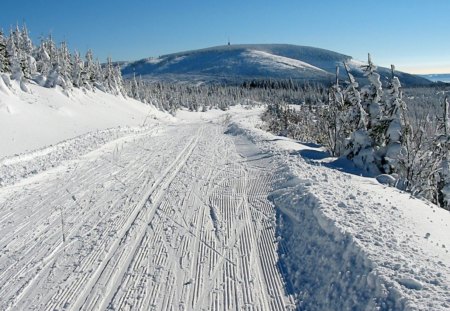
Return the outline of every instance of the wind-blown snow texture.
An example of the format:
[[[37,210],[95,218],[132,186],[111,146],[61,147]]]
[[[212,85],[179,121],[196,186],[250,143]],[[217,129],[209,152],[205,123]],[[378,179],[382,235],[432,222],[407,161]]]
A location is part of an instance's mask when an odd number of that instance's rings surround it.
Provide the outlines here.
[[[164,55],[157,58],[150,58],[132,62],[121,63],[123,76],[141,75],[147,79],[163,79],[171,81],[194,82],[232,82],[236,83],[253,78],[266,79],[290,79],[305,81],[315,81],[327,83],[333,81],[336,65],[340,66],[341,78],[346,78],[343,62],[348,62],[353,71],[354,76],[359,79],[364,79],[360,67],[361,63],[346,55],[323,49],[311,47],[282,44],[249,44],[243,45],[218,46],[210,48]],[[430,80],[414,75],[396,72],[403,85],[423,85],[430,84]],[[383,80],[390,78],[390,69],[379,67],[379,72]]]
[[[179,112],[176,120],[144,111],[136,125],[133,114],[122,123],[135,126],[95,131],[96,118],[82,114],[75,120],[89,131],[60,142],[54,137],[37,141],[33,148],[41,148],[36,151],[3,158],[0,168],[0,295],[0,310],[57,310],[129,309],[235,310],[240,309],[275,310],[450,310],[449,212],[377,183],[375,179],[365,178],[337,171],[335,164],[326,162],[320,148],[303,145],[256,129],[260,111],[234,107],[228,112],[214,110],[204,113]],[[60,108],[74,109],[85,102],[86,97],[103,98],[101,94],[76,94]],[[61,122],[57,113],[49,116],[49,122],[41,123],[41,132],[48,132]],[[36,97],[36,105],[51,106],[52,100],[37,89],[28,98]],[[105,99],[103,103],[96,103],[111,113],[111,118],[128,107],[115,107]],[[19,95],[1,95],[6,113],[15,108],[14,103],[6,101]],[[16,135],[18,146],[26,146],[25,135]],[[1,140],[3,150],[8,150],[10,142]],[[120,99],[122,106],[139,104]]]

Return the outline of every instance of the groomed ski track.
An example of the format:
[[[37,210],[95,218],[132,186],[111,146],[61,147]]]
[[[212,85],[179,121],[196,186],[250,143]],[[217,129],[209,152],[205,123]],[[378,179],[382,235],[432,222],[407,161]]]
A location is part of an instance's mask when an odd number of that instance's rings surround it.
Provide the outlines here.
[[[277,165],[269,155],[262,153],[251,142],[240,136],[227,135],[225,126],[208,122],[194,122],[174,125],[160,125],[146,131],[132,134],[111,142],[88,154],[11,186],[0,188],[0,310],[295,310],[294,298],[289,295],[279,265],[280,246],[275,235],[275,209],[267,198],[276,180]]]

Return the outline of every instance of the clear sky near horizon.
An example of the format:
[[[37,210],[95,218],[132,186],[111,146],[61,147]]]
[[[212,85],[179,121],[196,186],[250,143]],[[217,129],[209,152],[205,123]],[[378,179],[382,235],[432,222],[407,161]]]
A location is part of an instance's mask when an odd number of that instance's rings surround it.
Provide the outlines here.
[[[123,1],[113,0],[23,0],[2,2],[0,13],[0,26],[7,32],[12,24],[25,22],[35,43],[51,32],[56,41],[66,40],[71,48],[84,52],[90,47],[102,62],[109,55],[115,60],[133,60],[181,51],[226,44],[229,37],[232,43],[285,43],[318,47],[344,53],[362,61],[370,51],[376,64],[383,66],[395,64],[399,70],[415,73],[450,73],[450,34],[448,27],[450,0],[380,0],[374,1],[328,0],[306,1],[297,0],[221,1],[195,0],[189,1],[183,0],[156,1],[132,0]]]

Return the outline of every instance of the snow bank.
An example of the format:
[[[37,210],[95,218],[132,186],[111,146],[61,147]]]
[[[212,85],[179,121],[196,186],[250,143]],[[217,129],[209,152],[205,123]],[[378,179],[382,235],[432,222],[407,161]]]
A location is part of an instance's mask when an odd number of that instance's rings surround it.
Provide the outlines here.
[[[152,106],[146,105],[132,99],[127,99],[98,91],[94,92],[84,92],[79,89],[74,89],[68,96],[59,88],[48,89],[31,84],[29,85],[30,93],[20,92],[20,86],[13,80],[11,88],[0,87],[0,122],[1,126],[0,137],[0,158],[30,151],[90,132],[121,126],[139,126],[149,122],[151,118],[170,118],[165,114],[158,111]]]
[[[450,309],[450,256],[449,251],[450,213],[431,204],[411,197],[407,194],[380,184],[373,178],[366,178],[341,172],[311,160],[302,158],[298,150],[308,148],[296,142],[269,134],[255,128],[256,122],[254,118],[249,121],[242,117],[229,126],[228,132],[235,135],[245,135],[265,151],[271,153],[281,166],[277,174],[280,178],[270,198],[277,208],[277,233],[279,241],[280,264],[292,292],[297,297],[299,308],[307,310],[442,310]]]

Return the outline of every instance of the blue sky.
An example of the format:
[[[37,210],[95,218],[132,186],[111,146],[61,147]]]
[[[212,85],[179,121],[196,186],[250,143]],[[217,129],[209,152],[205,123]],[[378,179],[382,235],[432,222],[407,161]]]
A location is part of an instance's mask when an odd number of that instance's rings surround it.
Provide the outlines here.
[[[384,66],[394,63],[398,68],[406,71],[423,73],[450,72],[450,35],[448,23],[450,12],[450,0],[399,0],[353,1],[347,0],[333,1],[329,0],[303,1],[299,0],[255,1],[168,0],[162,1],[129,0],[125,1],[111,0],[22,0],[2,2],[0,13],[0,26],[6,31],[13,25],[25,21],[35,42],[42,36],[51,32],[57,41],[67,40],[71,48],[84,52],[90,47],[102,61],[109,55],[115,60],[132,60],[186,50],[225,44],[229,36],[231,43],[286,43],[319,47],[343,53],[364,60],[370,51],[375,62]]]

